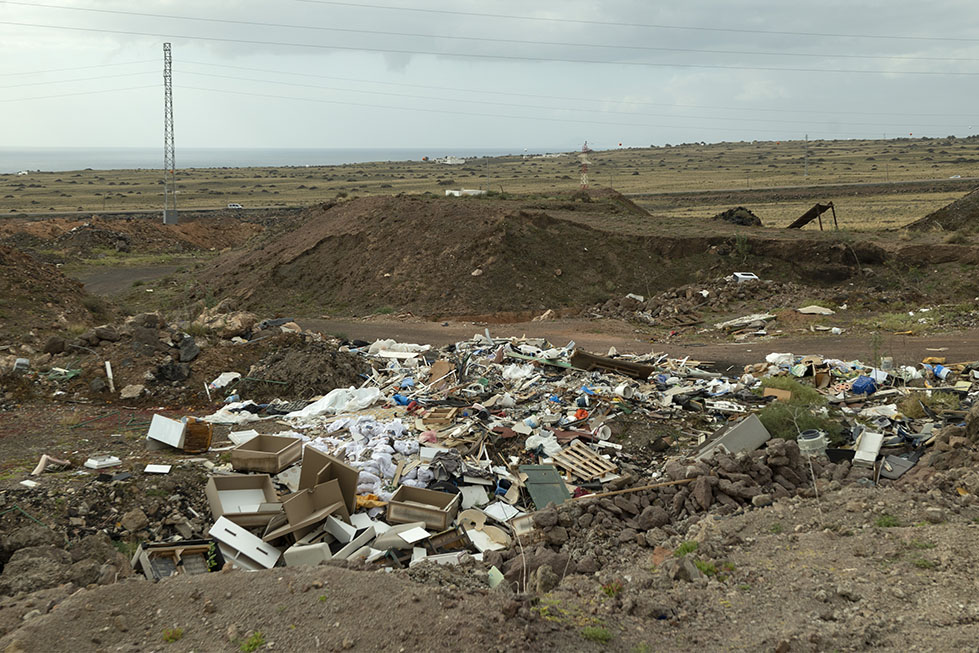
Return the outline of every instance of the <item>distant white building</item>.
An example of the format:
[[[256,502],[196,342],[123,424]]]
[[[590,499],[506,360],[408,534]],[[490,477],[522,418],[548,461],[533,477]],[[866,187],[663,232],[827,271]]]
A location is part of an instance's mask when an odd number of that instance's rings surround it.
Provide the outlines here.
[[[445,196],[452,196],[456,197],[469,196],[477,196],[484,195],[488,192],[484,190],[469,189],[451,190],[447,189],[445,192]]]
[[[435,162],[447,165],[462,165],[466,163],[466,159],[458,157],[452,156],[443,157],[434,159]]]
[[[25,170],[21,170],[23,171],[18,171],[16,174],[19,176],[25,176],[29,174],[29,171]]]

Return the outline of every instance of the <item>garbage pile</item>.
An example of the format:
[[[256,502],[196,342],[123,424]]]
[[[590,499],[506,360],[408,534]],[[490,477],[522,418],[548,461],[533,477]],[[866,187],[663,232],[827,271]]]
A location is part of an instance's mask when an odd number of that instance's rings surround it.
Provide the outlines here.
[[[258,402],[237,396],[233,386],[241,373],[227,372],[210,383],[210,393],[227,398],[221,409],[199,420],[154,417],[146,440],[151,446],[196,452],[214,450],[213,426],[231,425],[228,462],[213,467],[205,491],[213,522],[204,540],[145,543],[132,562],[150,577],[194,569],[202,574],[228,564],[248,570],[341,561],[404,568],[430,563],[455,565],[476,558],[490,567],[488,583],[527,587],[525,546],[536,543],[536,556],[549,559],[559,550],[567,567],[587,569],[595,563],[594,554],[577,551],[578,532],[597,528],[613,532],[615,541],[650,545],[707,512],[725,514],[797,494],[817,493],[820,483],[874,483],[901,478],[936,443],[953,448],[967,408],[974,403],[979,364],[929,359],[917,366],[896,366],[885,357],[877,365],[776,352],[733,379],[704,369],[697,361],[671,359],[664,354],[600,356],[579,350],[573,342],[557,347],[541,339],[493,339],[488,332],[441,349],[389,340],[346,343],[340,351],[364,358],[369,369],[359,387],[337,388],[317,399]],[[686,438],[656,465],[639,464],[612,436],[616,420],[655,420],[677,425]],[[183,554],[194,556],[193,564],[180,562]]]
[[[611,299],[592,309],[591,313],[597,316],[628,319],[644,324],[672,328],[706,326],[704,314],[743,309],[748,303],[762,303],[772,311],[793,308],[806,299],[812,300],[818,291],[791,283],[758,279],[754,274],[740,273],[697,284],[690,284],[663,292],[651,297],[633,294]]]

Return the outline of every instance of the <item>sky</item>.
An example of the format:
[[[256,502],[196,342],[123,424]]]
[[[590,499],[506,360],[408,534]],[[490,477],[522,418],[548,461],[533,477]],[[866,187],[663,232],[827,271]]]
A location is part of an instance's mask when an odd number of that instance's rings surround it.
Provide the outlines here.
[[[163,135],[163,42],[172,42],[176,147],[309,148],[506,148],[555,151],[579,148],[585,139],[596,149],[717,141],[867,138],[974,134],[973,111],[979,100],[979,4],[966,0],[793,1],[777,0],[706,1],[596,0],[378,0],[339,2],[323,0],[61,0],[0,2],[0,147],[157,147]]]

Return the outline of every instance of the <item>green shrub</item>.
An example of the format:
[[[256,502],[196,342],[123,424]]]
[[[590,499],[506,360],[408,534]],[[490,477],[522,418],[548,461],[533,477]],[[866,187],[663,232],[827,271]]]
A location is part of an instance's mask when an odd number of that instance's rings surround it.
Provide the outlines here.
[[[836,445],[842,442],[841,436],[843,429],[842,425],[837,421],[817,415],[806,406],[778,401],[774,401],[758,413],[758,417],[770,434],[774,437],[790,440],[796,439],[801,431],[812,429],[826,431],[830,444]]]
[[[681,543],[674,552],[674,557],[681,558],[697,550],[699,546],[698,542],[694,541],[686,541]]]
[[[594,642],[605,644],[611,641],[612,635],[608,629],[600,626],[587,626],[582,628],[581,633],[584,638]]]

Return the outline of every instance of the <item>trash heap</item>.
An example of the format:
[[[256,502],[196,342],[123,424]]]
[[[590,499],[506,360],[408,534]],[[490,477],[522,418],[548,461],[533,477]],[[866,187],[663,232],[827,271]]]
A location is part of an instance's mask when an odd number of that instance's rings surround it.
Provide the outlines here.
[[[771,310],[788,309],[794,307],[798,302],[814,296],[815,289],[788,282],[761,280],[751,273],[741,273],[700,283],[691,284],[668,290],[651,297],[631,293],[619,298],[613,298],[591,309],[588,314],[604,317],[627,319],[643,324],[671,328],[681,328],[705,325],[705,314],[741,309],[750,303],[762,303]]]
[[[896,366],[886,358],[877,365],[776,352],[734,379],[703,369],[696,361],[672,359],[663,354],[601,356],[579,350],[573,342],[558,348],[540,339],[493,339],[488,332],[441,349],[389,340],[345,343],[339,351],[361,357],[367,364],[360,387],[337,388],[314,400],[256,402],[237,396],[238,372],[223,373],[209,385],[209,392],[227,401],[219,410],[199,420],[154,417],[146,440],[151,446],[196,452],[228,450],[228,461],[212,467],[205,491],[213,520],[206,539],[143,544],[132,562],[151,578],[193,568],[202,573],[229,564],[248,570],[341,561],[403,569],[427,562],[453,565],[475,558],[490,566],[489,584],[528,585],[526,557],[516,549],[537,542],[539,556],[576,552],[575,530],[612,529],[616,541],[649,545],[709,511],[721,515],[798,494],[818,492],[819,483],[874,482],[902,477],[932,447],[953,448],[967,408],[973,404],[979,363],[951,364],[932,358],[917,366]],[[616,422],[627,418],[681,425],[685,439],[654,467],[638,463],[612,436]],[[212,442],[214,425],[230,425],[229,445],[215,449]],[[576,564],[586,570],[595,563],[593,554],[579,552]],[[184,554],[196,557],[189,567],[180,560]]]

